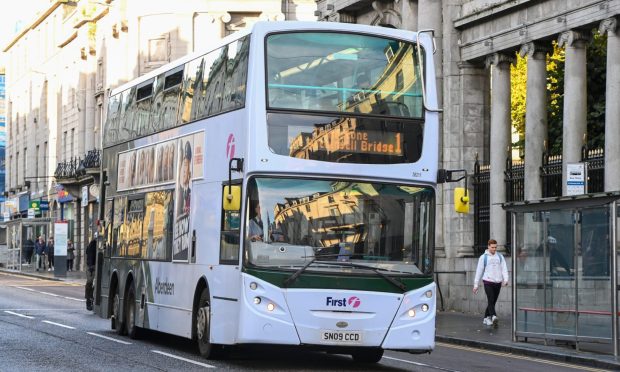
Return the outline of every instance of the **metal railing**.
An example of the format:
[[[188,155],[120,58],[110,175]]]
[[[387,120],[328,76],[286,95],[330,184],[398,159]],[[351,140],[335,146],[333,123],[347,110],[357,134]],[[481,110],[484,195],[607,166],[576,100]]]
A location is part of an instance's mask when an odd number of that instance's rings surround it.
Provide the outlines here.
[[[58,163],[54,175],[57,179],[68,178],[77,178],[86,174],[87,169],[99,168],[101,165],[101,150],[94,149],[87,152],[83,159],[81,157],[77,158],[72,158]]]

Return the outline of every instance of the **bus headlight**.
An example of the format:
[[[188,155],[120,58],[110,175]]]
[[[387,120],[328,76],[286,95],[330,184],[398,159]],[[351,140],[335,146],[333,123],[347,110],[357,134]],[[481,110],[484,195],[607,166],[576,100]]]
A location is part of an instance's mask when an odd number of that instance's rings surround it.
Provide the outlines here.
[[[267,306],[267,310],[271,312],[272,311],[275,309],[275,305],[273,303],[269,303]]]
[[[256,290],[257,288],[257,283],[255,282],[251,282],[249,286],[251,288],[249,289]]]
[[[429,290],[425,292],[425,296],[428,298],[431,298],[433,296],[433,292],[430,290]]]
[[[408,312],[408,316],[413,318],[413,316],[414,318],[416,314],[414,309],[412,308],[413,309],[409,309]]]
[[[423,304],[421,307],[421,308],[423,312],[427,312],[429,310],[429,306],[427,304]]]
[[[255,297],[254,299],[254,303],[257,305],[261,303],[261,298],[259,297]]]

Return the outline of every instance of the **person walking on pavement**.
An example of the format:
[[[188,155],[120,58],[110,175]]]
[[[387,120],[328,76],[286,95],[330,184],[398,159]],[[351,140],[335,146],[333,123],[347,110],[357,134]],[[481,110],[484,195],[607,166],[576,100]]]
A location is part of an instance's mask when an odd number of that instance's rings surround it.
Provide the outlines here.
[[[47,247],[48,265],[48,271],[53,271],[54,269],[54,238],[50,237],[48,241]]]
[[[42,265],[41,265],[43,262],[43,270],[45,270],[45,255],[46,247],[44,239],[42,236],[39,236],[35,244],[35,263],[36,271],[40,270]]]
[[[97,244],[96,240],[97,236],[96,232],[93,238],[88,245],[86,251],[86,264],[87,268],[86,273],[87,279],[85,287],[85,292],[86,306],[89,311],[93,310],[93,294],[94,290],[93,285],[95,271]]]
[[[495,309],[495,305],[499,296],[502,285],[507,286],[509,278],[506,262],[503,256],[497,252],[497,241],[491,238],[488,242],[487,250],[479,258],[474,280],[473,293],[476,294],[478,290],[480,280],[482,279],[488,303],[483,320],[483,324],[497,326],[498,320]]]
[[[71,239],[67,239],[67,271],[72,271],[73,269],[73,264],[75,256],[75,248],[73,244]]]

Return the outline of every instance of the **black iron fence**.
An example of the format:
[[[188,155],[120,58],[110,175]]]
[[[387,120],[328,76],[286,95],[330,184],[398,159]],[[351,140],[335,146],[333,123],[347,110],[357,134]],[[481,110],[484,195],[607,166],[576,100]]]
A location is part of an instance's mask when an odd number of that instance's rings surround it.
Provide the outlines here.
[[[56,179],[76,178],[86,174],[87,169],[95,169],[100,167],[101,163],[101,150],[90,150],[83,159],[81,158],[72,158],[58,163],[54,175]]]
[[[477,159],[474,166],[473,183],[474,192],[473,196],[474,202],[474,255],[480,255],[487,248],[487,242],[490,237],[490,227],[489,223],[490,217],[490,165],[480,163]],[[541,165],[542,197],[554,197],[562,195],[562,155],[550,155],[544,152]],[[587,193],[604,192],[604,148],[588,149],[585,146],[582,150],[582,161],[587,164]],[[524,161],[507,159],[505,175],[506,195],[507,201],[524,201]],[[509,254],[511,243],[510,221],[511,215],[507,214],[506,232],[507,244],[506,248]]]
[[[481,164],[477,159],[474,165],[473,184],[473,197],[474,201],[473,205],[474,213],[474,251],[477,256],[486,249],[490,233],[489,216],[490,218],[490,165],[486,164]]]

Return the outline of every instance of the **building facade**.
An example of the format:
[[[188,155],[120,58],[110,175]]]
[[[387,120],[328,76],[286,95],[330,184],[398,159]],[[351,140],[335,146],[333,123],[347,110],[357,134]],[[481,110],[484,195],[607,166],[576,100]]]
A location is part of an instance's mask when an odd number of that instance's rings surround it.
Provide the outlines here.
[[[7,84],[7,183],[5,188],[9,198],[45,201],[50,210],[42,212],[40,216],[70,221],[70,235],[77,247],[76,256],[77,269],[83,268],[85,247],[95,231],[98,211],[99,162],[101,147],[101,129],[106,116],[107,93],[116,87],[191,52],[206,48],[212,43],[258,20],[315,20],[316,3],[312,0],[217,1],[197,0],[174,2],[162,0],[143,2],[119,0],[65,2],[60,0],[48,2],[3,49],[7,56],[6,68]],[[23,211],[18,205],[12,213],[13,218],[27,217],[27,202]]]
[[[441,127],[442,143],[440,156],[441,168],[474,170],[476,159],[490,166],[489,235],[498,241],[500,250],[510,254],[506,213],[501,207],[507,200],[505,173],[511,150],[511,82],[510,67],[518,53],[527,59],[527,79],[524,164],[525,200],[536,200],[542,198],[541,161],[547,138],[547,61],[553,42],[564,49],[565,59],[562,152],[563,196],[566,192],[566,165],[581,161],[582,145],[587,134],[586,119],[587,112],[586,54],[594,32],[607,38],[606,103],[620,102],[620,37],[618,24],[620,5],[619,0],[548,0],[544,1],[472,0],[318,0],[317,17],[322,21],[360,23],[413,30],[433,29],[438,47],[435,56],[437,78],[443,110]],[[454,212],[452,197],[454,184],[443,184],[438,199],[436,237],[437,270],[447,308],[469,312],[483,312],[485,301],[473,295],[471,290],[477,259],[474,255],[474,215],[460,216]],[[620,104],[607,104],[605,114],[605,191],[620,191],[620,175],[617,171],[620,158]],[[510,314],[510,291],[502,291],[498,311],[504,315]]]

